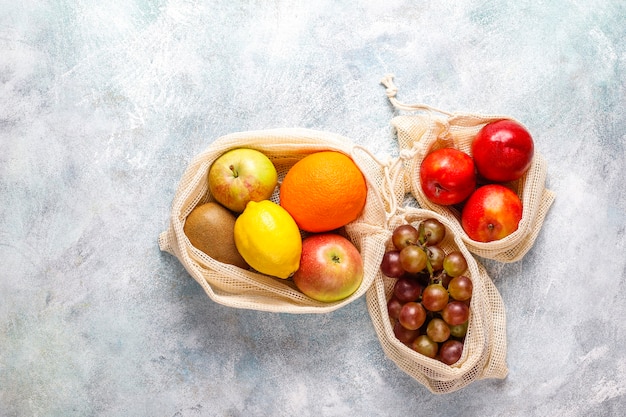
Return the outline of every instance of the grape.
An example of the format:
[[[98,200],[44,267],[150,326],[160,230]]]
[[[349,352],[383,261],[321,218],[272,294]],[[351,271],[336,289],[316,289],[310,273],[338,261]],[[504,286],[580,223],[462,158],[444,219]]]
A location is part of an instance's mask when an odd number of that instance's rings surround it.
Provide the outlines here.
[[[447,289],[449,285],[449,283],[453,278],[445,273],[441,274],[441,284]]]
[[[448,303],[449,298],[448,291],[440,284],[437,283],[428,285],[423,291],[422,294],[422,303],[425,308],[430,311],[436,312],[442,310]]]
[[[400,302],[404,303],[418,299],[422,291],[422,286],[416,281],[412,279],[408,278],[401,278],[397,280],[394,286],[394,295]]]
[[[420,335],[420,330],[410,330],[401,325],[398,321],[394,325],[393,330],[395,337],[401,342],[405,344],[410,344],[416,338]]]
[[[451,339],[442,344],[439,349],[439,356],[440,360],[448,365],[451,365],[457,362],[460,358],[462,354],[463,348],[463,343],[457,340]]]
[[[447,323],[443,320],[439,318],[434,318],[428,323],[426,331],[427,335],[435,342],[439,343],[444,342],[449,338],[451,334],[451,330]]]
[[[443,249],[438,246],[430,246],[426,248],[427,256],[433,271],[437,272],[443,270],[443,261],[446,255]]]
[[[417,330],[424,324],[426,317],[426,311],[420,303],[414,302],[409,302],[404,304],[400,311],[398,319],[401,325],[406,328],[410,330]]]
[[[400,251],[400,262],[403,269],[407,272],[412,273],[416,273],[421,271],[426,268],[427,262],[427,256],[425,252],[419,246],[411,245],[406,247]]]
[[[405,273],[404,276],[410,279],[412,279],[419,283],[423,287],[427,286],[430,282],[431,277],[430,276],[429,272],[427,270],[423,270],[417,273]]]
[[[419,233],[416,228],[409,224],[405,224],[395,228],[392,234],[392,242],[394,246],[397,250],[401,250],[410,245],[416,245],[419,241]]]
[[[425,220],[420,223],[419,228],[420,236],[423,236],[423,243],[428,246],[437,245],[444,239],[446,231],[445,227],[438,219],[430,218]]]
[[[441,311],[441,315],[444,321],[450,325],[456,325],[461,324],[467,321],[469,317],[469,307],[465,303],[458,301],[452,301],[445,306]]]
[[[402,276],[405,272],[400,261],[400,251],[387,251],[383,256],[380,267],[383,274],[388,277],[394,278],[398,278]]]
[[[456,277],[462,275],[466,271],[468,266],[466,260],[463,255],[460,251],[454,251],[447,254],[443,262],[443,269],[448,275],[452,277]]]
[[[459,276],[454,278],[450,281],[448,286],[448,290],[450,294],[455,300],[464,301],[470,299],[472,295],[473,289],[473,283],[468,277],[464,275]]]
[[[397,278],[387,305],[388,314],[393,323],[393,331],[396,338],[402,343],[419,353],[449,365],[458,362],[462,354],[469,321],[473,284],[470,278],[464,274],[468,268],[467,260],[458,248],[447,254],[439,245],[445,239],[446,227],[435,218],[427,218],[416,227],[407,223],[397,227],[392,232],[391,241],[393,248],[384,253],[380,267],[383,274],[390,278]]]
[[[468,325],[468,321],[465,322],[457,325],[449,326],[450,330],[450,335],[454,337],[461,338],[465,337],[465,336],[467,332]]]
[[[411,348],[419,353],[431,358],[435,358],[437,354],[439,348],[438,344],[431,339],[428,335],[419,335],[411,344]]]
[[[400,310],[402,307],[403,303],[395,297],[393,297],[388,301],[387,306],[388,313],[391,318],[397,319],[399,315]]]

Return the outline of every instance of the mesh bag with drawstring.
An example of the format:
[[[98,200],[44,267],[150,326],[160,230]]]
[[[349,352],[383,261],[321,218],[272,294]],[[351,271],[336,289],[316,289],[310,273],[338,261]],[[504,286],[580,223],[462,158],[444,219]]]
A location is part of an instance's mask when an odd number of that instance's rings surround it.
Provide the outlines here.
[[[374,280],[366,294],[367,307],[376,333],[385,354],[391,360],[406,373],[423,384],[431,392],[437,394],[445,394],[461,389],[473,381],[491,378],[501,379],[506,377],[508,370],[506,363],[506,313],[502,298],[484,268],[471,254],[451,221],[445,217],[433,211],[412,206],[406,199],[407,190],[405,170],[406,160],[411,158],[410,153],[402,152],[398,158],[385,161],[376,160],[381,167],[382,185],[381,194],[387,209],[385,226],[386,230],[385,251],[393,250],[392,236],[394,229],[403,224],[410,224],[417,227],[421,221],[430,218],[438,219],[446,228],[445,238],[438,246],[447,253],[459,249],[468,263],[468,270],[463,274],[471,279],[474,288],[470,305],[470,317],[461,358],[454,365],[448,365],[436,359],[429,358],[415,351],[396,337],[393,330],[394,321],[388,314],[388,302],[392,296],[397,279],[385,276],[379,268]]]
[[[522,258],[532,246],[554,199],[554,194],[545,187],[547,170],[545,160],[536,151],[531,167],[522,178],[507,185],[519,194],[523,207],[523,215],[517,231],[505,238],[495,242],[483,243],[471,240],[460,226],[459,213],[452,208],[435,205],[424,196],[419,183],[419,165],[428,153],[442,147],[453,147],[470,154],[473,139],[482,127],[489,122],[511,117],[446,112],[423,105],[404,105],[395,98],[397,90],[390,75],[381,80],[387,88],[387,96],[396,109],[405,113],[395,117],[390,121],[396,132],[400,150],[398,158],[379,159],[365,148],[355,145],[347,138],[332,133],[307,129],[275,129],[234,133],[219,138],[193,159],[183,174],[174,197],[167,229],[158,236],[160,248],[176,257],[188,272],[202,287],[211,300],[230,307],[282,313],[326,313],[342,307],[364,295],[375,331],[386,356],[405,372],[434,393],[441,394],[455,391],[474,381],[487,378],[503,378],[507,375],[506,356],[506,317],[504,305],[499,293],[483,267],[472,255],[504,262],[513,262]],[[291,279],[283,280],[217,261],[191,245],[183,230],[186,218],[196,206],[214,200],[209,191],[207,174],[212,163],[227,150],[244,147],[259,150],[269,157],[276,167],[280,183],[291,166],[310,153],[327,150],[339,151],[351,157],[364,175],[368,186],[366,203],[361,216],[338,231],[351,240],[360,252],[364,263],[364,278],[357,291],[345,299],[330,304],[316,301],[300,293]],[[391,237],[394,229],[401,224],[417,224],[427,218],[436,218],[446,226],[446,237],[440,246],[447,251],[457,249],[462,252],[468,264],[467,275],[473,283],[469,322],[462,355],[457,363],[449,365],[416,352],[395,337],[387,308],[396,279],[384,276],[379,268],[384,253],[392,248]],[[413,196],[420,207],[406,205],[407,195]],[[270,199],[279,204],[279,186]]]
[[[436,393],[452,392],[475,380],[486,378],[503,378],[507,372],[505,363],[506,345],[505,318],[502,301],[485,271],[472,257],[445,218],[427,210],[400,206],[406,195],[404,176],[403,158],[380,160],[363,147],[356,146],[347,138],[331,133],[305,129],[275,129],[235,133],[218,138],[204,151],[195,157],[183,174],[174,197],[168,227],[159,236],[160,249],[175,256],[213,301],[231,307],[283,313],[326,313],[341,307],[366,294],[367,305],[376,333],[387,356],[403,370]],[[313,300],[299,292],[290,279],[284,280],[219,262],[192,246],[183,230],[185,219],[196,206],[214,200],[209,191],[207,174],[212,163],[222,154],[230,149],[243,147],[257,149],[269,157],[277,168],[279,183],[291,166],[308,154],[324,150],[335,150],[350,156],[364,174],[368,188],[366,205],[359,218],[345,226],[341,232],[352,241],[360,252],[364,263],[364,278],[358,290],[346,299],[331,303],[324,303]],[[387,303],[394,280],[383,276],[379,268],[384,253],[389,247],[393,229],[399,224],[416,222],[427,217],[437,217],[447,226],[447,237],[443,244],[443,249],[457,248],[463,252],[469,264],[468,274],[474,285],[470,319],[462,357],[455,365],[449,366],[421,355],[399,342],[390,330],[390,320],[386,310]],[[278,188],[270,199],[279,203]]]
[[[468,264],[468,268],[464,275],[470,278],[473,284],[473,292],[470,305],[470,317],[461,357],[454,365],[448,365],[436,359],[430,358],[415,351],[396,337],[393,330],[393,322],[388,313],[388,301],[392,297],[394,285],[397,279],[386,277],[379,271],[366,295],[368,310],[377,335],[386,356],[405,372],[420,382],[433,393],[440,394],[456,391],[477,380],[491,378],[505,378],[508,372],[506,361],[506,317],[504,305],[500,295],[484,268],[474,258],[467,249],[446,218],[431,211],[412,207],[403,207],[390,220],[388,224],[389,238],[394,228],[402,224],[411,224],[417,227],[420,222],[428,218],[435,218],[446,226],[446,238],[438,245],[447,253],[457,249],[462,252]],[[386,249],[391,250],[393,245],[388,238]]]
[[[429,153],[444,147],[452,147],[471,155],[471,145],[478,132],[488,123],[503,119],[516,120],[508,116],[461,113],[452,113],[421,104],[404,104],[396,99],[397,88],[393,82],[393,76],[389,75],[381,79],[390,101],[397,110],[406,113],[394,117],[390,122],[395,129],[405,165],[405,181],[409,190],[421,207],[435,212],[446,218],[454,232],[458,234],[471,252],[481,257],[507,263],[520,260],[533,245],[555,197],[554,193],[546,188],[547,163],[536,150],[529,170],[519,179],[505,184],[519,195],[523,207],[522,218],[516,231],[502,239],[490,242],[479,242],[472,239],[466,234],[461,225],[459,211],[452,207],[438,205],[428,200],[422,190],[419,177],[420,164]]]
[[[160,249],[177,257],[189,274],[198,282],[212,301],[231,307],[283,313],[323,313],[332,311],[364,295],[376,276],[384,249],[386,212],[384,202],[378,190],[382,185],[382,170],[380,164],[373,159],[367,151],[361,151],[349,139],[332,133],[305,129],[272,129],[234,133],[218,138],[205,150],[194,158],[185,171],[179,183],[172,205],[168,228],[158,236]],[[183,231],[185,219],[196,206],[214,200],[209,191],[208,172],[211,165],[222,153],[235,148],[250,148],[258,150],[268,156],[277,169],[279,184],[291,166],[310,153],[326,150],[339,151],[351,157],[366,178],[368,192],[365,206],[360,216],[339,231],[351,240],[360,252],[364,263],[364,276],[360,287],[350,296],[337,302],[327,303],[316,301],[299,292],[291,279],[280,279],[217,261],[193,246]],[[279,202],[278,186],[271,198],[275,202]]]

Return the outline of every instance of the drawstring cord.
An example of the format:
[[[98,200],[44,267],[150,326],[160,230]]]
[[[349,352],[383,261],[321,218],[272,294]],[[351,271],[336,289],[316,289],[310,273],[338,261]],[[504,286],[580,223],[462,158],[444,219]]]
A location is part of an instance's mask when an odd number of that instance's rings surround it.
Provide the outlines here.
[[[399,207],[399,203],[395,194],[397,185],[402,181],[402,190],[406,195],[406,187],[403,166],[406,160],[414,158],[418,151],[417,147],[413,147],[401,150],[398,158],[392,158],[388,156],[386,160],[382,160],[377,157],[366,147],[355,145],[352,151],[359,150],[366,154],[381,167],[383,176],[383,182],[382,187],[372,187],[377,200],[385,210],[385,219],[387,223],[395,216],[405,211],[404,207]],[[396,97],[398,90],[397,86],[393,83],[394,74],[387,74],[382,78],[381,82],[386,88],[385,92],[389,100],[396,109],[410,112],[421,111],[425,111],[431,120],[429,124],[429,130],[424,135],[428,137],[435,134],[435,130],[438,126],[437,136],[445,140],[451,139],[448,121],[435,117],[434,113],[438,113],[452,118],[454,114],[446,111],[440,110],[424,104],[406,104],[399,101]]]
[[[399,158],[395,158],[387,157],[385,161],[380,160],[367,148],[359,145],[355,145],[353,150],[359,150],[365,153],[382,168],[383,174],[383,187],[374,187],[374,194],[378,200],[381,206],[385,208],[385,217],[387,222],[393,217],[398,214],[399,209],[397,199],[395,195],[396,185],[402,180],[402,190],[405,191],[404,178],[404,172],[402,168],[405,160],[413,158],[414,152],[407,150],[401,151]]]
[[[397,86],[393,82],[394,74],[387,74],[381,79],[381,83],[386,87],[386,94],[389,100],[396,109],[401,110],[412,112],[421,110],[426,111],[429,113],[435,112],[443,114],[449,116],[454,116],[454,114],[443,110],[437,109],[433,107],[423,104],[406,104],[399,101],[396,97],[398,90]]]

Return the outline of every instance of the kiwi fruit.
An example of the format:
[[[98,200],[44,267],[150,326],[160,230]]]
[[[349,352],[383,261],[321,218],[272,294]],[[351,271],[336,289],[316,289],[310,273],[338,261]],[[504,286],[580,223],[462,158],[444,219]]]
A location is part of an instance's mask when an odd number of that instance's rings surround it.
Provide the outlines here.
[[[220,262],[234,265],[246,269],[250,268],[239,253],[235,245],[234,238],[234,226],[236,219],[235,215],[230,211],[218,203],[212,202],[208,202],[195,207],[186,219],[183,230],[192,245],[212,258]]]

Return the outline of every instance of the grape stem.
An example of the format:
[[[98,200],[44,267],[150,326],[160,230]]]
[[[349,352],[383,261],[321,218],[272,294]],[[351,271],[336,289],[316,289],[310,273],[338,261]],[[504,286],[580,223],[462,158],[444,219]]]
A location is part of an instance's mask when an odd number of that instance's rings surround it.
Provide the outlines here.
[[[429,258],[428,257],[428,247],[426,244],[426,238],[425,231],[424,227],[418,227],[419,235],[418,239],[419,241],[415,243],[415,245],[420,247],[427,255],[426,264],[431,280],[433,279],[434,271],[434,270],[431,263]]]
[[[425,232],[424,227],[419,227],[418,227],[419,233],[419,240],[420,246],[423,248],[422,244],[423,245],[425,244],[426,240]],[[421,224],[419,225],[421,226]]]
[[[435,276],[432,274],[431,273],[430,279],[430,283],[433,284],[442,284],[443,280],[444,271],[441,271],[440,273]]]
[[[428,257],[428,249],[426,248],[427,257],[426,261],[427,269],[429,273],[431,279],[432,279],[434,272],[434,270],[431,263],[429,258]]]

